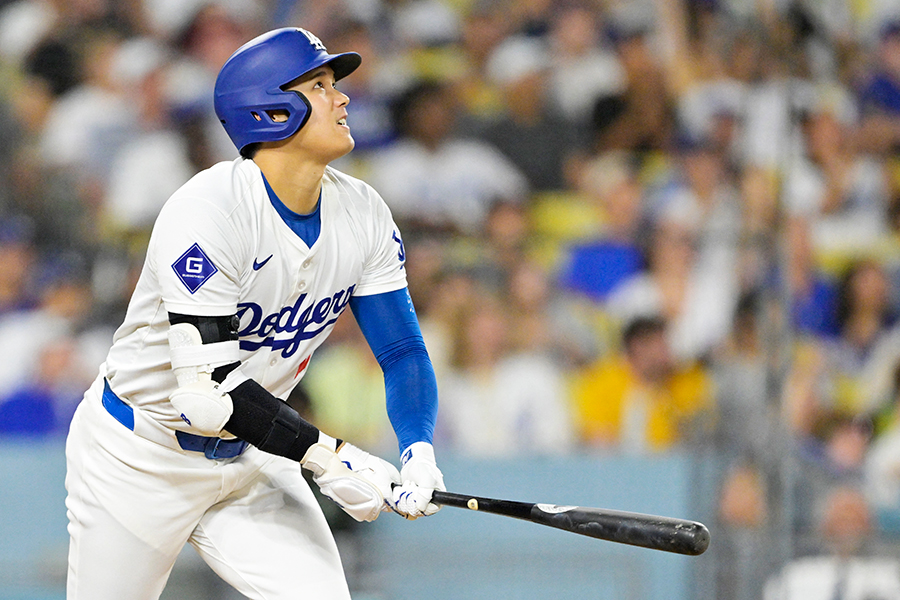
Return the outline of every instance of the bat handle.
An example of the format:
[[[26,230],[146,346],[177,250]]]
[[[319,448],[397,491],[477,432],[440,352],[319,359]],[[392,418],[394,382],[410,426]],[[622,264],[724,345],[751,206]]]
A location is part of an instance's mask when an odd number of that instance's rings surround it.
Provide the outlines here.
[[[438,490],[434,490],[432,497],[432,502],[442,505],[463,508],[470,508],[473,510],[477,510],[477,499],[466,495]],[[470,500],[475,501],[474,508],[469,507]]]

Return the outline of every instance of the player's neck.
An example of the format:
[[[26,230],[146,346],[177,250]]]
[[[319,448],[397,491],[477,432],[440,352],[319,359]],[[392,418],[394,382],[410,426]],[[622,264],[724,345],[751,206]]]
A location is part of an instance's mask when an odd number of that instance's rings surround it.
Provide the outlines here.
[[[321,165],[305,164],[298,167],[296,161],[288,162],[280,160],[275,156],[267,155],[260,152],[254,159],[274,192],[284,205],[293,212],[300,214],[308,214],[314,211],[318,202],[322,179],[324,174],[325,166]]]

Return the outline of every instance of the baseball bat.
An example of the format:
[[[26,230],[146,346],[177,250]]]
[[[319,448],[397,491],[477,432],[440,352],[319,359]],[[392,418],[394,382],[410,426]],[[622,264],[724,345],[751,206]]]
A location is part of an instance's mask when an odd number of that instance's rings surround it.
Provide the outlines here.
[[[685,555],[701,555],[707,548],[710,541],[709,530],[702,523],[686,520],[645,514],[576,506],[562,506],[546,504],[521,502],[472,496],[457,493],[435,490],[431,500],[437,504],[511,517],[603,540]]]

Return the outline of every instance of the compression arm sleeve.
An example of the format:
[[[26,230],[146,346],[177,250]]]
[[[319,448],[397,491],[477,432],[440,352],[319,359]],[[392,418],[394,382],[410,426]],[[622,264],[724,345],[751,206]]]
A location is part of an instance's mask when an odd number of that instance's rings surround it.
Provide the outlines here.
[[[384,374],[387,411],[398,440],[401,452],[410,445],[419,441],[432,442],[438,405],[437,385],[433,366],[427,352],[412,302],[407,289],[366,296],[352,296],[349,305]]]

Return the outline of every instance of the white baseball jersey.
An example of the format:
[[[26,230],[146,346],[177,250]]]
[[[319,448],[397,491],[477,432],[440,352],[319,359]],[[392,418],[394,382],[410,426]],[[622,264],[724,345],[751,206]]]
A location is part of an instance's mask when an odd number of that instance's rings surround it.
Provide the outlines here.
[[[284,400],[303,375],[313,352],[324,340],[353,295],[368,295],[401,289],[406,286],[403,246],[386,204],[367,184],[329,168],[324,174],[320,204],[321,233],[310,248],[287,226],[269,199],[261,172],[253,161],[240,159],[202,171],[175,193],[161,211],[149,243],[147,258],[126,315],[99,376],[74,415],[67,444],[67,504],[71,535],[67,591],[69,600],[104,598],[147,600],[159,597],[182,546],[189,542],[217,573],[246,597],[257,599],[315,598],[325,600],[349,600],[350,596],[336,544],[298,462],[249,447],[240,455],[216,461],[178,445],[174,429],[191,431],[167,399],[176,386],[168,346],[169,312],[208,316],[240,315],[239,346],[241,365],[222,383],[227,391],[250,377]],[[134,408],[134,423],[127,425],[106,408],[103,377],[108,377],[113,393]]]
[[[169,363],[168,312],[208,316],[239,315],[240,368],[232,372],[222,385],[226,392],[251,377],[278,398],[285,399],[304,374],[313,352],[324,340],[353,295],[368,295],[398,290],[407,285],[401,237],[382,198],[368,184],[328,167],[322,180],[320,234],[310,249],[286,224],[270,202],[259,167],[251,160],[235,159],[199,173],[175,193],[162,209],[150,239],[146,260],[122,326],[116,332],[114,342],[101,373],[108,378],[115,393],[157,421],[173,429],[191,430],[167,399],[177,385]]]

